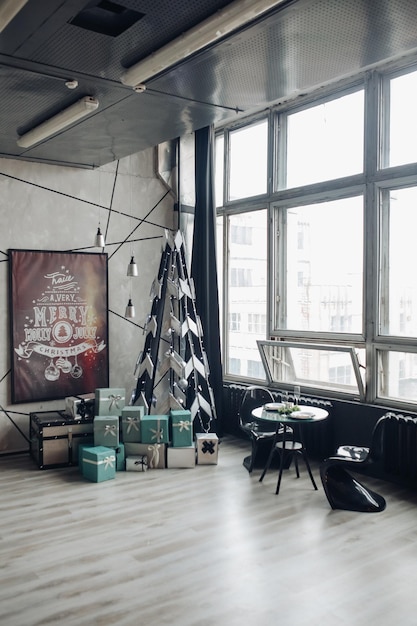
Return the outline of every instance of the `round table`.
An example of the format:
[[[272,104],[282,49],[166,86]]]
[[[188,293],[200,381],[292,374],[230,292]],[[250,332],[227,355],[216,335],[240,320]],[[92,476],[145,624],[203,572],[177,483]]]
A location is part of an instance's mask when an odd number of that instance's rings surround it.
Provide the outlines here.
[[[272,422],[286,424],[295,424],[317,422],[326,419],[328,416],[328,411],[318,407],[307,405],[303,405],[299,405],[299,411],[295,411],[289,415],[282,414],[277,411],[269,411],[264,408],[264,406],[258,407],[252,410],[252,414],[255,419],[259,421],[264,421],[270,423]],[[309,417],[301,417],[302,414],[306,415],[309,414]],[[301,414],[298,418],[297,413]]]
[[[275,451],[280,449],[280,467],[276,493],[279,493],[285,457],[288,453],[293,456],[297,453],[302,456],[307,468],[312,483],[315,490],[317,490],[317,486],[314,480],[311,470],[308,458],[302,437],[302,429],[299,427],[307,423],[315,423],[324,420],[328,417],[328,411],[318,407],[307,405],[299,405],[299,411],[295,411],[289,414],[283,414],[276,410],[268,410],[263,406],[253,409],[252,414],[255,419],[261,422],[276,423],[276,430],[271,449],[265,467],[259,480],[261,483],[269,468]],[[296,425],[298,429],[298,437],[301,441],[288,441],[286,437],[287,433],[287,429],[289,425],[293,426]],[[298,465],[296,462],[296,467],[297,477],[299,477]],[[282,425],[283,429],[280,431]]]

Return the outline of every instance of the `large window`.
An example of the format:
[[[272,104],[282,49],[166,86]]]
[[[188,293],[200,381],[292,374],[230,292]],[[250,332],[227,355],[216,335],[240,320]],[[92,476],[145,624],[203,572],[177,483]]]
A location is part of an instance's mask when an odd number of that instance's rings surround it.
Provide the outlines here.
[[[225,317],[223,342],[225,375],[233,378],[236,361],[240,362],[239,378],[267,381],[273,369],[273,383],[290,386],[299,381],[303,386],[372,403],[413,408],[417,407],[417,286],[414,255],[417,220],[417,148],[413,139],[417,129],[417,60],[415,68],[381,68],[338,85],[270,109],[267,119],[247,119],[247,124],[218,130],[217,141],[218,232],[223,234],[221,269]],[[271,362],[259,361],[254,340],[277,343],[277,351],[272,350]],[[229,322],[239,312],[239,330]]]

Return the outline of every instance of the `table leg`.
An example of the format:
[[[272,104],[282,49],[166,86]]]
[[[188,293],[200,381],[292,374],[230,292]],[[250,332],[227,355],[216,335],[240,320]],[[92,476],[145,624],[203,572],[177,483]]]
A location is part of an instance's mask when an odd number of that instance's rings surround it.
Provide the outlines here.
[[[280,464],[279,475],[276,490],[276,492],[274,493],[278,494],[279,492],[282,476],[284,465],[286,446],[286,424],[284,424],[283,441],[283,447],[280,454]]]
[[[313,477],[308,459],[307,454],[304,447],[303,447],[302,451],[302,455],[306,465],[311,481],[315,490],[318,490],[318,488]]]
[[[280,424],[278,424],[276,430],[272,443],[272,446],[269,454],[267,460],[266,464],[261,475],[258,482],[262,482],[263,479],[270,466],[275,450],[275,445],[277,441],[279,429],[280,429]]]
[[[298,435],[302,446],[301,453],[309,474],[309,476],[315,490],[318,490],[317,486],[314,479],[309,462],[306,450],[301,426],[299,424],[298,429]]]

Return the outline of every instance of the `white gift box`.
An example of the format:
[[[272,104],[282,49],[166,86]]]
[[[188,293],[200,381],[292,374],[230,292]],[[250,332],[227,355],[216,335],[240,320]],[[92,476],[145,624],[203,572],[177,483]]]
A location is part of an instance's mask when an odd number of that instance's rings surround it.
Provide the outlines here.
[[[172,469],[173,468],[190,468],[195,467],[196,461],[196,449],[194,445],[190,446],[184,447],[168,447],[167,452],[167,467]]]
[[[146,454],[142,455],[126,457],[126,471],[131,471],[142,472],[147,471],[148,467],[148,458]]]
[[[125,444],[126,458],[129,456],[137,456],[146,455],[148,459],[148,469],[162,469],[166,468],[166,444],[150,444],[127,442]]]
[[[90,418],[94,417],[95,400],[95,396],[94,392],[89,394],[82,394],[78,396],[71,396],[65,398],[65,413],[71,416],[75,419],[81,419],[84,417]],[[84,411],[85,415],[81,415]]]
[[[218,436],[214,433],[197,433],[195,436],[195,444],[197,452],[197,464],[207,464],[216,465],[218,462]]]

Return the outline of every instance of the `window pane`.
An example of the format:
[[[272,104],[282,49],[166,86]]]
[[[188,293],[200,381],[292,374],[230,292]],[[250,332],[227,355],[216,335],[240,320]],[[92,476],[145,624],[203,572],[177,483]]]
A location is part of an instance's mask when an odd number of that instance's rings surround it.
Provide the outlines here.
[[[287,119],[288,128],[287,133],[287,188],[300,186],[357,174],[363,171],[364,121],[364,94],[362,90],[334,100],[314,106],[308,109],[289,115]]]
[[[179,172],[180,178],[179,189],[181,206],[195,208],[195,137],[193,132],[180,138],[180,151],[181,167]]]
[[[378,351],[378,357],[379,365],[378,369],[379,377],[378,383],[379,389],[379,397],[394,399],[416,403],[417,401],[417,353],[390,351]]]
[[[229,235],[228,248],[229,252],[228,283],[228,316],[229,320],[228,329],[227,371],[231,374],[236,372],[236,361],[240,360],[240,376],[252,378],[265,378],[257,343],[257,339],[265,339],[266,333],[267,279],[267,210],[244,213],[229,217]]]
[[[417,219],[417,187],[393,190],[383,194],[382,217],[383,223],[387,225],[389,235],[383,239],[381,247],[381,303],[380,330],[381,334],[417,337],[417,285],[415,267],[415,258]]]
[[[281,303],[281,328],[313,332],[360,333],[362,329],[363,253],[363,197],[359,196],[311,205],[286,209],[286,257],[284,262],[286,270],[284,297],[280,299]]]
[[[224,265],[223,252],[224,219],[222,216],[217,216],[216,221],[216,247],[217,269],[218,286],[219,306],[220,311],[224,310],[223,292],[224,288],[224,280],[223,269]],[[220,315],[220,334],[223,341],[223,328],[224,320],[223,315]],[[222,344],[222,354],[224,351],[224,347]]]
[[[413,72],[390,80],[390,111],[389,134],[389,166],[396,166],[417,161],[417,147],[416,142],[409,139],[417,135],[417,118],[416,114],[417,106],[417,72]]]
[[[215,202],[217,208],[223,206],[223,193],[224,171],[224,138],[223,134],[216,136],[215,144]]]
[[[264,194],[267,192],[267,181],[268,127],[267,120],[230,132],[230,178],[229,199],[234,200]]]

